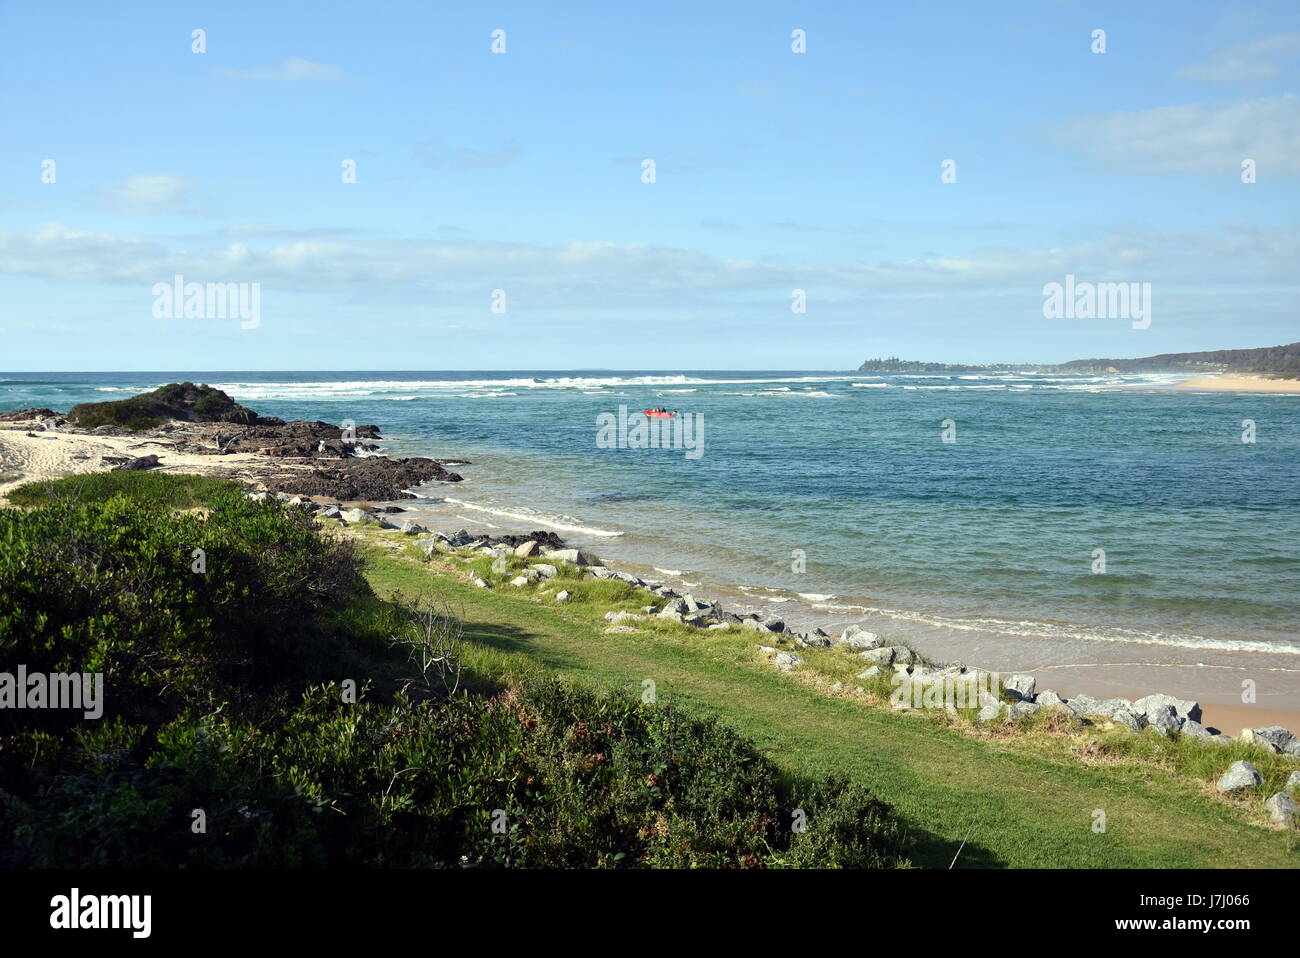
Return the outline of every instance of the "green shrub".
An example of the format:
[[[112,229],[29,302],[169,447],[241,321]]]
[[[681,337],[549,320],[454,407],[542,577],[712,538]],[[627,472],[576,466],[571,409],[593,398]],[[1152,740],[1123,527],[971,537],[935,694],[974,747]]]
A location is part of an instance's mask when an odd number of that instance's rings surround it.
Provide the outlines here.
[[[204,476],[133,471],[109,471],[74,475],[59,479],[24,484],[10,491],[7,496],[11,503],[24,506],[32,506],[67,500],[80,503],[100,503],[116,496],[125,496],[138,504],[173,509],[186,509],[209,505],[216,497],[227,494],[237,487],[228,481]]]
[[[0,510],[0,662],[25,664],[29,672],[104,672],[109,712],[153,722],[191,706],[205,707],[271,687],[302,671],[304,641],[320,611],[362,589],[358,563],[348,545],[321,539],[312,518],[271,501],[249,502],[233,489],[211,498],[208,516],[178,515],[120,498],[88,503],[60,501],[26,511]],[[205,553],[206,572],[194,572],[195,549]],[[55,722],[60,712],[42,709],[39,715]],[[16,721],[12,712],[0,715],[0,723]]]
[[[78,404],[68,412],[69,421],[84,428],[92,429],[102,425],[111,425],[138,431],[150,429],[169,419],[250,423],[256,420],[255,413],[239,404],[224,392],[209,386],[185,382],[167,384],[154,390],[121,400]]]
[[[554,682],[544,682],[490,699],[457,697],[441,701],[343,704],[338,686],[315,687],[274,722],[253,723],[222,714],[170,723],[148,748],[121,723],[85,733],[51,751],[27,776],[22,791],[43,796],[39,803],[0,794],[0,865],[174,867],[394,866],[399,867],[789,867],[878,867],[904,864],[902,839],[885,806],[858,787],[834,781],[788,790],[773,765],[730,729],[619,695],[604,695]],[[810,823],[802,835],[789,828],[799,791]],[[207,833],[192,834],[189,816],[193,808],[205,809]]]

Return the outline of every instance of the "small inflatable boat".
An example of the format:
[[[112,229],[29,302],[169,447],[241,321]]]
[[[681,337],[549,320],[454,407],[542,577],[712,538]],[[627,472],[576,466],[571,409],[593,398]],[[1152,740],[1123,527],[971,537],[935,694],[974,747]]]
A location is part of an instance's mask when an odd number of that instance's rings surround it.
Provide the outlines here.
[[[646,416],[657,418],[671,418],[675,416],[677,412],[659,409],[648,409],[643,411]]]

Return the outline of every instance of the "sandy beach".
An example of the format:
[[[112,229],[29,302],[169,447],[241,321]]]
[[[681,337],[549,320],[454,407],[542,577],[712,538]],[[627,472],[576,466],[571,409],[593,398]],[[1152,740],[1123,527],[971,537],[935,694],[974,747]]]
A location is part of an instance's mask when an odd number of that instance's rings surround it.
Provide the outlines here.
[[[38,425],[19,423],[0,429],[0,500],[15,486],[25,483],[58,478],[69,475],[106,471],[112,466],[103,457],[122,457],[131,458],[155,454],[159,456],[162,464],[155,471],[162,472],[228,476],[233,472],[246,471],[250,481],[269,465],[267,458],[259,455],[233,453],[218,457],[176,452],[167,440],[144,437],[87,435],[71,433],[43,433]]]
[[[1177,383],[1177,388],[1201,390],[1293,394],[1300,395],[1300,380],[1277,379],[1246,375],[1223,375],[1219,376],[1198,377]]]

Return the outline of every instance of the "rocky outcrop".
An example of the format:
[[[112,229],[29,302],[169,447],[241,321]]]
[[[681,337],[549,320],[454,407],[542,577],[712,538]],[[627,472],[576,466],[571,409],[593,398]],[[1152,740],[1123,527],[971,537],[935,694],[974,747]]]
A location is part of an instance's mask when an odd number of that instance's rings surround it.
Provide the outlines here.
[[[197,386],[190,382],[168,384],[152,391],[121,400],[78,404],[68,411],[68,421],[87,429],[108,425],[134,429],[160,425],[170,420],[186,422],[222,422],[250,426],[265,421],[250,409],[239,404],[223,391],[206,385]]]
[[[0,422],[44,422],[52,419],[56,425],[66,421],[63,414],[47,408],[30,407],[22,409],[4,412],[0,412]]]
[[[350,458],[338,465],[323,465],[313,469],[288,471],[261,479],[261,483],[271,492],[281,492],[346,501],[384,501],[415,498],[408,488],[430,481],[461,482],[462,476],[446,471],[437,459],[407,458],[394,459],[377,457]]]

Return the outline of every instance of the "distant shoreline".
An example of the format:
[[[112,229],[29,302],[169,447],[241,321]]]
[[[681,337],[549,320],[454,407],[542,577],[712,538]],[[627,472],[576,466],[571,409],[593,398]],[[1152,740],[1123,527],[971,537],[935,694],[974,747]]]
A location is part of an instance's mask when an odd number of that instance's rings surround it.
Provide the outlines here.
[[[1275,379],[1258,376],[1239,374],[1225,374],[1216,376],[1197,377],[1177,383],[1175,388],[1201,390],[1290,394],[1300,395],[1300,380]]]

